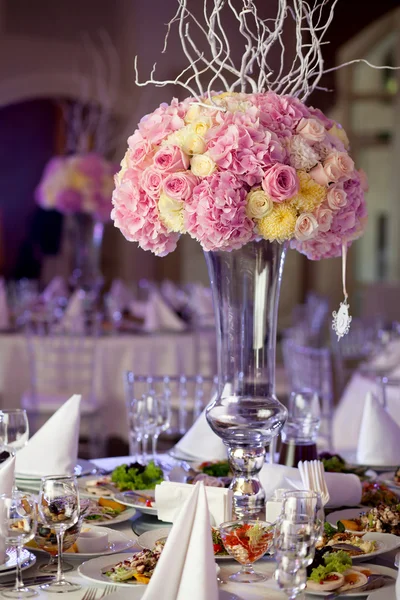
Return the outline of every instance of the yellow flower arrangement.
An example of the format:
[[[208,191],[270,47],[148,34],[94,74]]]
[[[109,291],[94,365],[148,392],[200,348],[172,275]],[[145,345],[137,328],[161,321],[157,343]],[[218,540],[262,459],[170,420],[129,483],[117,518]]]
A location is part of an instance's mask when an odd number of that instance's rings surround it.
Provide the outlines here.
[[[294,206],[288,201],[280,203],[274,203],[271,212],[266,216],[256,222],[260,235],[264,238],[270,241],[277,240],[279,243],[292,238],[294,234],[297,218],[297,212]]]
[[[291,205],[300,212],[305,212],[309,213],[312,212],[321,204],[325,197],[327,192],[326,188],[320,185],[304,170],[298,170],[297,173],[300,186],[298,194],[292,198],[290,200]]]

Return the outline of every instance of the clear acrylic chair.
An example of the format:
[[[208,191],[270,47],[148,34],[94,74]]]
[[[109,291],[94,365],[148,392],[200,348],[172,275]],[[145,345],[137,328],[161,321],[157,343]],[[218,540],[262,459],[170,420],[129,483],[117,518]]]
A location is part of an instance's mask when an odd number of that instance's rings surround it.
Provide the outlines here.
[[[205,407],[210,401],[217,388],[217,382],[216,377],[204,377],[200,375],[190,376],[152,376],[136,375],[131,371],[124,373],[127,412],[129,424],[130,455],[136,455],[136,436],[131,419],[131,404],[135,399],[139,399],[144,395],[161,395],[165,397],[170,405],[170,426],[166,433],[172,438],[178,438],[184,435],[201,413]]]
[[[285,337],[296,337],[297,342],[318,346],[323,343],[324,333],[324,328],[329,310],[329,305],[327,299],[312,292],[307,295],[305,304],[295,306],[293,310],[292,317],[293,325],[287,333],[291,335]]]
[[[316,348],[299,345],[288,339],[282,343],[284,364],[287,375],[292,389],[308,389],[318,394],[321,400],[321,417],[320,438],[326,449],[331,451],[332,447],[332,426],[334,397],[333,376],[333,365],[331,351],[327,348]]]
[[[82,394],[81,413],[81,436],[88,440],[88,452],[90,457],[102,456],[104,446],[101,409],[94,391],[94,378],[97,335],[97,320],[86,326],[84,330],[65,327],[59,323],[41,320],[42,321],[27,324],[25,328],[25,337],[29,359],[30,375],[30,388],[22,395],[21,406],[26,409],[34,432],[73,394]]]

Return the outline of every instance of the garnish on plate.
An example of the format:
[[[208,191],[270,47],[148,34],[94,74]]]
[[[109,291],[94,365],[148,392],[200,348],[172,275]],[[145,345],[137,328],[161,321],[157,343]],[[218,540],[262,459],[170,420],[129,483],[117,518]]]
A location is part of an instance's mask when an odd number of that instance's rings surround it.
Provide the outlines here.
[[[221,556],[227,556],[228,554],[223,544],[223,543],[220,532],[217,528],[212,527],[212,539],[213,543],[214,555]]]
[[[309,577],[307,583],[307,590],[321,592],[335,591],[340,592],[360,588],[368,583],[368,577],[374,573],[369,568],[353,566],[351,557],[346,552],[342,551],[341,552],[320,554],[316,553],[316,559],[308,570]]]
[[[198,468],[201,472],[214,477],[227,477],[230,473],[230,467],[228,461],[207,461],[200,464]]]
[[[361,526],[364,531],[384,533],[390,533],[396,535],[400,535],[400,504],[394,505],[379,504],[379,505],[360,515]]]
[[[365,475],[366,471],[368,470],[367,467],[348,465],[345,460],[338,454],[332,454],[327,452],[323,452],[319,454],[319,459],[323,462],[324,468],[326,472],[347,473],[352,473],[357,475],[362,479]]]
[[[114,582],[138,583],[147,584],[153,574],[162,552],[158,550],[143,550],[123,561],[118,563],[103,573]]]
[[[361,500],[361,504],[368,506],[377,506],[381,504],[391,505],[395,505],[400,503],[400,499],[398,495],[393,491],[388,488],[385,484],[376,482],[363,482],[363,491]]]
[[[126,510],[126,506],[116,501],[106,498],[101,497],[97,500],[90,500],[89,505],[84,517],[84,520],[88,522],[104,522],[109,521],[119,516],[122,512]]]
[[[363,535],[350,533],[345,531],[345,527],[343,523],[339,521],[336,528],[329,523],[325,523],[324,528],[324,534],[320,542],[318,543],[317,548],[321,549],[322,548],[329,549],[329,552],[333,552],[336,553],[345,551],[349,556],[356,556],[362,554],[370,554],[376,550],[377,544],[375,540],[364,540]],[[341,547],[345,546],[345,550],[336,550],[335,546]]]
[[[111,475],[111,480],[121,491],[130,490],[141,490],[154,489],[156,485],[161,483],[164,479],[162,469],[155,464],[154,461],[151,461],[145,466],[139,463],[126,464],[116,467]]]

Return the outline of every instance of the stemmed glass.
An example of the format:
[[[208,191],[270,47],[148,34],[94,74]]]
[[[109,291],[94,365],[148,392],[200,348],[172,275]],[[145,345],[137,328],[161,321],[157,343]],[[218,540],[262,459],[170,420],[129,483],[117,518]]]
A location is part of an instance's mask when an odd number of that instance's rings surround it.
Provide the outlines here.
[[[29,437],[29,424],[26,410],[22,409],[0,409],[0,419],[5,425],[5,438],[4,445],[9,449],[16,451],[20,450],[27,444]]]
[[[37,591],[24,586],[22,577],[21,560],[21,552],[22,546],[33,539],[36,529],[36,506],[34,498],[30,494],[19,492],[13,492],[12,497],[0,496],[0,534],[5,540],[7,544],[15,547],[17,564],[15,585],[13,589],[2,591],[2,595],[8,598],[21,599],[37,595]]]
[[[56,532],[58,551],[58,568],[56,581],[40,586],[46,591],[59,593],[79,590],[81,586],[77,584],[65,580],[62,568],[62,555],[64,535],[66,530],[77,523],[80,515],[80,507],[78,486],[76,478],[68,476],[62,477],[55,476],[42,478],[39,499],[38,509],[41,521]]]
[[[156,462],[157,456],[157,443],[160,434],[168,429],[170,425],[170,404],[167,398],[162,395],[153,395],[147,397],[149,412],[154,416],[155,424],[152,430],[151,437],[152,435],[152,453],[153,461]]]
[[[148,440],[151,435],[152,441],[152,451],[153,459],[156,459],[156,450],[158,438],[161,432],[169,428],[170,415],[169,404],[166,398],[160,395],[143,394],[141,398],[132,400],[130,407],[131,430],[136,434],[136,442],[138,446],[141,444],[142,448],[141,460],[144,465],[147,461],[147,450]]]

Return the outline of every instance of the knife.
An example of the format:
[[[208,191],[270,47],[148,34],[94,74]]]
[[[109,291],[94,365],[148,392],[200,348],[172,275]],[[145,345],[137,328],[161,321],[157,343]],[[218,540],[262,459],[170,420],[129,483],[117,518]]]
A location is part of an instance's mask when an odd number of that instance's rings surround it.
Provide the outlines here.
[[[23,583],[24,587],[31,585],[38,585],[49,582],[54,581],[57,577],[48,575],[46,576],[37,576],[24,579]],[[15,579],[11,580],[13,581],[6,582],[0,586],[0,590],[7,588],[13,588],[15,585]]]

